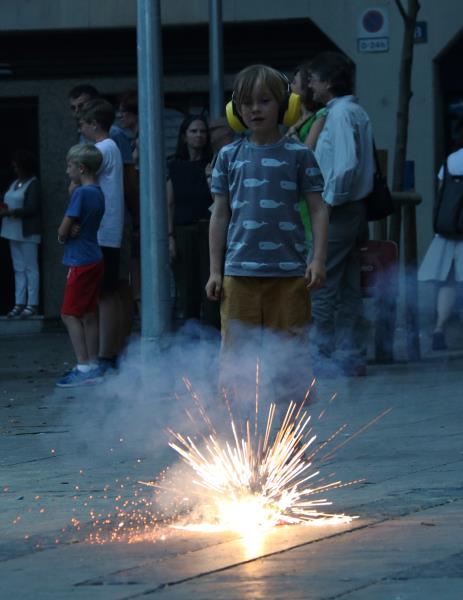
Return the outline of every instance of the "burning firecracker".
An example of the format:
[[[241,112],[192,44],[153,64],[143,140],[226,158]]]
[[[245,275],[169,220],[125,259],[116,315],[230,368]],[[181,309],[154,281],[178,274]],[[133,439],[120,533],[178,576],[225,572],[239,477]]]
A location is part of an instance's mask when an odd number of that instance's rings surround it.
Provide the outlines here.
[[[174,439],[169,445],[180,454],[193,473],[193,483],[206,490],[211,500],[213,521],[219,529],[239,531],[246,534],[253,529],[267,529],[279,524],[303,523],[330,519],[349,523],[353,518],[343,514],[335,515],[324,512],[319,508],[331,505],[330,501],[318,496],[321,492],[344,485],[339,481],[317,486],[314,482],[320,471],[313,470],[311,460],[316,452],[306,455],[316,438],[309,428],[311,418],[303,404],[299,407],[291,401],[280,427],[272,439],[272,431],[276,408],[274,404],[270,405],[264,435],[252,436],[250,422],[246,422],[246,436],[240,437],[237,433],[235,422],[231,421],[232,441],[223,441],[214,434],[204,437],[201,447],[190,437],[185,437],[178,433],[172,432]]]

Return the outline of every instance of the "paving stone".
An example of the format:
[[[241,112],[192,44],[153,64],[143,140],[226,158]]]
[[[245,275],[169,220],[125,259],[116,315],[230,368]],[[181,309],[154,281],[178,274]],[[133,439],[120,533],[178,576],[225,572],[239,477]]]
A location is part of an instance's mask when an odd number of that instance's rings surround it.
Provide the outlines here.
[[[113,513],[119,494],[131,499],[141,480],[150,480],[177,458],[167,444],[166,426],[184,429],[183,407],[192,402],[182,387],[179,371],[194,362],[195,348],[187,350],[168,366],[169,376],[162,385],[156,385],[155,365],[146,371],[137,367],[137,349],[132,350],[132,368],[124,368],[101,386],[87,389],[57,390],[53,381],[74,362],[67,336],[56,332],[2,339],[0,346],[0,574],[4,596],[29,600],[79,598],[97,600],[151,597],[218,599],[292,599],[449,600],[462,597],[463,560],[461,551],[463,500],[463,406],[461,392],[462,357],[454,353],[442,362],[428,360],[412,365],[372,366],[366,379],[322,381],[318,388],[319,401],[312,408],[317,449],[342,425],[346,424],[329,450],[318,454],[316,463],[323,473],[346,481],[363,480],[355,485],[331,491],[333,510],[359,516],[350,524],[326,531],[302,527],[275,528],[262,547],[247,551],[237,534],[196,534],[169,529],[160,523],[151,542],[129,544],[122,542],[100,545],[85,542],[92,529],[88,509]],[[78,530],[69,525],[73,517],[82,522]],[[169,391],[169,384],[180,392],[176,401]]]

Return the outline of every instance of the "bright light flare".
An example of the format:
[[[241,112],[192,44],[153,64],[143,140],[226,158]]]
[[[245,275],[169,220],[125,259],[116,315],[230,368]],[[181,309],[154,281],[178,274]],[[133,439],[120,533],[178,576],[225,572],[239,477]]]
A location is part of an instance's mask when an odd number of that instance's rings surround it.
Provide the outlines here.
[[[231,418],[231,439],[220,439],[214,430],[199,443],[190,437],[171,431],[174,440],[169,444],[181,457],[194,473],[192,480],[195,486],[207,495],[207,522],[199,524],[186,524],[185,529],[199,531],[236,531],[246,540],[253,540],[252,544],[267,531],[278,524],[299,524],[317,522],[349,523],[354,517],[342,514],[334,515],[319,509],[332,503],[318,495],[324,491],[345,485],[338,481],[320,485],[315,484],[319,472],[312,469],[312,463],[306,459],[306,452],[316,439],[316,435],[311,435],[310,417],[302,402],[299,406],[290,402],[279,429],[272,435],[276,409],[276,404],[270,404],[264,435],[259,435],[257,427],[252,428],[248,420],[245,436],[239,436],[233,418]],[[317,454],[316,449],[310,456]]]
[[[300,404],[291,401],[277,428],[277,406],[270,404],[266,420],[260,421],[260,406],[259,395],[260,375],[258,362],[256,372],[255,414],[252,423],[246,420],[243,431],[235,419],[225,389],[223,396],[229,419],[230,429],[226,436],[217,431],[201,400],[188,379],[183,379],[203,424],[209,433],[189,436],[170,430],[171,440],[169,445],[180,455],[188,471],[168,468],[153,481],[135,480],[140,484],[154,489],[154,495],[146,497],[141,488],[136,489],[130,482],[131,478],[117,479],[116,496],[111,499],[110,486],[105,485],[101,499],[115,501],[115,505],[109,512],[102,507],[93,507],[95,499],[93,494],[83,499],[91,520],[92,532],[85,538],[92,543],[123,542],[130,543],[163,541],[168,538],[166,527],[198,533],[234,532],[239,534],[248,557],[262,553],[266,533],[278,525],[307,524],[318,526],[347,524],[357,517],[326,512],[332,502],[322,497],[326,492],[363,482],[357,479],[345,483],[334,479],[335,473],[322,476],[313,464],[323,465],[341,448],[383,418],[392,409],[387,409],[333,448],[333,444],[346,429],[347,424],[342,425],[321,443],[315,444],[316,439],[311,426],[311,418],[306,405],[315,379]],[[200,425],[192,412],[186,409],[186,415],[197,431]],[[73,517],[71,524],[75,531],[81,531],[81,521]],[[317,420],[325,414],[323,409]]]

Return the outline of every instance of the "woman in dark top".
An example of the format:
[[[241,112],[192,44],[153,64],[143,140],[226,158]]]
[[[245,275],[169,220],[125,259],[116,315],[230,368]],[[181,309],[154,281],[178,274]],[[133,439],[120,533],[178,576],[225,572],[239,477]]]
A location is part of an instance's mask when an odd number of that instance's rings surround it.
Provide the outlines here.
[[[17,177],[5,194],[3,203],[0,209],[1,225],[0,236],[9,240],[10,249],[15,277],[15,305],[8,314],[8,318],[27,318],[37,314],[39,301],[39,280],[38,247],[41,241],[40,187],[36,174],[36,160],[33,154],[26,150],[19,150],[13,156],[12,165]]]
[[[209,268],[208,245],[208,225],[212,200],[206,178],[205,169],[211,158],[211,154],[207,120],[202,116],[192,115],[185,118],[180,127],[175,156],[168,162],[167,198],[168,202],[169,249],[176,286],[176,294],[175,317],[181,320],[205,318],[204,297],[204,288]]]

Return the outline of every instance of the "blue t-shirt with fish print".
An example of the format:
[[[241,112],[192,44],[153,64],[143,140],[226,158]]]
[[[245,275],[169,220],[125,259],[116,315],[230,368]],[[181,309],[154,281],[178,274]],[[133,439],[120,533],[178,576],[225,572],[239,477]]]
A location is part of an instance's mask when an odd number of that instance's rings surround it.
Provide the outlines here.
[[[231,217],[228,230],[224,274],[234,276],[286,277],[303,276],[306,270],[307,250],[304,228],[301,220],[299,203],[301,194],[309,192],[322,192],[324,187],[323,178],[313,153],[302,143],[284,137],[279,142],[269,145],[254,145],[246,137],[222,148],[217,159],[212,175],[211,193],[228,196],[231,212]]]

